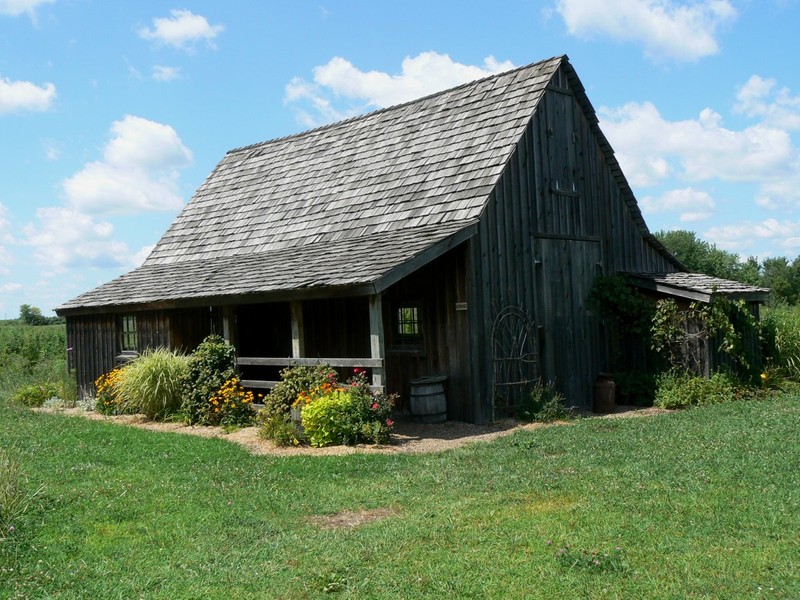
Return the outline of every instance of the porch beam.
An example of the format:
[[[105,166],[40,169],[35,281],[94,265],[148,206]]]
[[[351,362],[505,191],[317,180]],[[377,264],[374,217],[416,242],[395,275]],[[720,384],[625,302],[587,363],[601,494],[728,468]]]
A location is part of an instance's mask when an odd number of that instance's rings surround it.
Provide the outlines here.
[[[301,358],[305,356],[304,329],[303,313],[301,301],[293,300],[290,304],[291,332],[292,340],[292,358]]]
[[[384,334],[383,321],[382,298],[381,294],[369,295],[369,311],[370,343],[371,357],[373,360],[380,361],[382,366],[372,368],[372,388],[383,388],[385,385],[384,368],[383,364],[384,354]]]
[[[333,367],[354,368],[379,368],[383,366],[383,360],[379,359],[363,358],[295,358],[273,357],[240,357],[236,359],[238,365],[268,366],[288,366],[293,365],[312,366],[320,364],[326,364]]]

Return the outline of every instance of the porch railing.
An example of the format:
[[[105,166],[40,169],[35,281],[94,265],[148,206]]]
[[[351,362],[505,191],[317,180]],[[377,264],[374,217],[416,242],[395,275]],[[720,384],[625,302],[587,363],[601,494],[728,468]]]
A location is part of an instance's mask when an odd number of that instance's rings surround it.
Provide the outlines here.
[[[325,364],[335,368],[352,368],[371,369],[373,373],[373,389],[383,389],[383,385],[375,385],[375,374],[382,374],[384,363],[384,359],[362,358],[299,358],[277,357],[237,357],[237,366],[292,366],[297,365],[310,366]],[[262,389],[273,389],[278,381],[242,379],[241,383],[245,388]]]

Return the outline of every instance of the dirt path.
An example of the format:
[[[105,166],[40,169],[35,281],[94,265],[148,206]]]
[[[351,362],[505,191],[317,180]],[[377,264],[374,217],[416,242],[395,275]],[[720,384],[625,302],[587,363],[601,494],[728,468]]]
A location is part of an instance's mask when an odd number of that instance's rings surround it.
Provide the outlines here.
[[[143,415],[106,416],[96,412],[79,409],[61,409],[43,408],[36,410],[116,423],[156,431],[220,438],[242,445],[250,452],[257,455],[293,456],[298,455],[345,455],[359,453],[419,453],[436,452],[458,447],[474,442],[489,441],[510,434],[519,429],[534,429],[553,425],[540,423],[523,423],[509,419],[485,426],[452,421],[441,424],[419,424],[401,419],[396,420],[390,444],[382,446],[364,445],[352,446],[336,446],[325,448],[314,448],[306,446],[292,447],[279,447],[259,437],[257,427],[245,428],[226,434],[221,427],[189,426],[179,423],[154,422]],[[618,407],[616,413],[591,418],[621,418],[645,416],[670,412],[662,409],[650,408]]]

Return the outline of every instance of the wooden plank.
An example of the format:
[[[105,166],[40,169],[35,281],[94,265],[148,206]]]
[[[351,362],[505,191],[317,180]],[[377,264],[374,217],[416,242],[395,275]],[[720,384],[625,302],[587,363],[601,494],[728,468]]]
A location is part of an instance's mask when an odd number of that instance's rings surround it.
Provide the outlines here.
[[[239,357],[237,360],[237,365],[264,366],[288,366],[292,365],[311,366],[322,364],[326,364],[333,367],[352,368],[382,368],[384,365],[383,359],[363,358],[328,358],[320,357],[316,358],[268,357]]]
[[[242,387],[252,389],[273,389],[280,382],[267,380],[240,380]],[[381,391],[383,390],[382,386],[377,386],[371,385],[370,388],[373,391]],[[258,405],[254,405],[256,408]]]
[[[243,380],[245,379],[239,381],[244,388],[259,389],[272,389],[279,383],[278,381],[258,380]]]

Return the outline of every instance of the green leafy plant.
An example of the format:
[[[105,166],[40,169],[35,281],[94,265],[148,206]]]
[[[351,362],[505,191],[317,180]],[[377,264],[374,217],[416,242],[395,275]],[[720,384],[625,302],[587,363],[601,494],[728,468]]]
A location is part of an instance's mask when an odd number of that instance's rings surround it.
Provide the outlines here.
[[[555,387],[554,383],[550,381],[544,383],[539,379],[530,391],[525,402],[518,415],[521,419],[529,421],[552,422],[573,417],[571,412],[566,406],[566,399]]]
[[[342,387],[334,380],[310,391],[301,393],[295,404],[301,408],[301,419],[304,435],[312,446],[323,446],[343,444],[372,443],[387,443],[393,424],[390,414],[394,401],[394,397],[372,392],[366,381],[365,372],[357,370],[355,375]]]
[[[337,383],[337,373],[330,365],[324,364],[317,365],[295,365],[284,368],[280,374],[281,380],[264,399],[264,413],[269,416],[274,415],[288,416],[293,406],[301,394],[307,394],[327,383]]]
[[[770,361],[775,367],[784,369],[788,377],[800,381],[800,307],[795,306],[777,305],[769,308],[762,322],[762,339],[765,347],[765,351]]]
[[[720,351],[727,355],[738,371],[754,380],[758,373],[751,372],[755,364],[754,357],[744,342],[744,332],[750,330],[757,340],[760,330],[757,320],[744,301],[732,301],[722,296],[715,296],[710,303],[692,302],[686,307],[681,307],[672,299],[658,300],[651,328],[651,347],[666,357],[670,368],[679,368],[690,373],[701,374],[703,369],[703,351],[709,343],[717,342]]]
[[[183,402],[181,411],[187,423],[209,425],[218,423],[218,413],[213,412],[214,406],[210,401],[218,392],[226,382],[235,377],[235,348],[224,341],[222,337],[212,334],[206,338],[194,351],[189,358],[186,372],[182,380]]]
[[[653,303],[637,291],[625,275],[598,276],[595,280],[589,298],[589,304],[603,316],[613,318],[621,331],[627,333],[648,334],[654,308]]]
[[[656,388],[656,376],[650,372],[632,370],[620,372],[614,374],[614,381],[616,388],[616,395],[617,403],[621,404],[639,406],[651,406],[654,400]]]
[[[226,381],[215,394],[209,398],[208,425],[222,425],[228,427],[242,427],[252,425],[255,415],[253,407],[256,397],[254,393],[243,388],[238,378],[234,376]]]
[[[60,384],[47,382],[25,386],[17,390],[12,397],[13,401],[19,402],[27,406],[38,407],[43,405],[45,401],[61,395],[62,391]]]
[[[116,367],[109,372],[103,374],[95,380],[95,400],[94,407],[97,412],[106,415],[122,414],[124,412],[121,398],[119,390],[119,386],[124,376],[124,367]]]
[[[691,375],[681,372],[671,371],[659,376],[654,405],[658,407],[668,409],[685,408],[720,403],[735,399],[742,394],[735,381],[730,375],[721,372],[715,373],[709,378]]]
[[[288,416],[280,414],[267,415],[266,413],[260,412],[258,418],[259,436],[269,440],[278,446],[295,446],[300,445],[303,441],[302,435],[296,424]]]
[[[188,371],[186,357],[163,348],[147,350],[140,356],[126,366],[115,386],[115,391],[119,399],[120,409],[124,412],[142,413],[153,419],[162,419],[177,412],[181,408],[183,390],[182,383]]]

